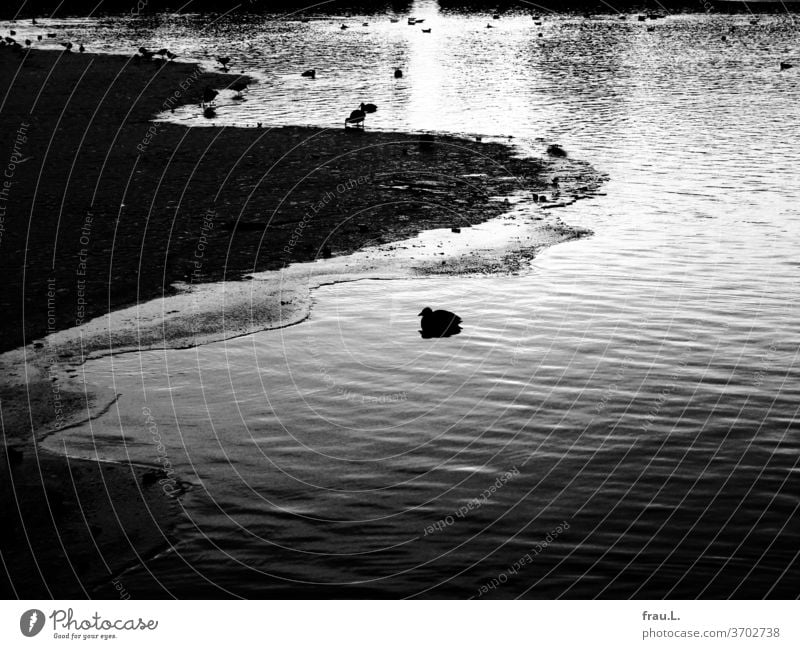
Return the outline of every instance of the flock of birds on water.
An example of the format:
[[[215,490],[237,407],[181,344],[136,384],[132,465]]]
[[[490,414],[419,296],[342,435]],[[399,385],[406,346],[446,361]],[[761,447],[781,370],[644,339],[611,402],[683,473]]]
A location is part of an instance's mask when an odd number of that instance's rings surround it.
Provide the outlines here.
[[[164,64],[175,60],[179,56],[166,48],[152,50],[142,46],[133,57],[133,63],[152,62]],[[345,128],[352,127],[363,129],[366,115],[377,111],[377,106],[372,103],[361,103],[359,107],[351,112],[344,122]],[[216,116],[214,101],[218,95],[217,91],[211,88],[205,88],[200,104],[204,116],[210,119]],[[25,38],[22,43],[16,40],[16,31],[12,28],[9,35],[0,40],[0,45],[19,51],[25,48],[31,48],[34,43],[30,38]],[[233,99],[243,100],[242,92],[249,86],[244,77],[235,81],[228,87],[235,92]],[[59,42],[66,52],[71,52],[75,49],[82,54],[86,51],[85,45],[80,43],[76,46],[70,41]],[[37,42],[47,42],[57,39],[59,34],[52,32],[37,35]],[[216,61],[221,65],[223,72],[228,72],[228,65],[231,61],[231,56],[215,56]],[[636,16],[639,22],[664,18],[664,14],[653,13]],[[300,74],[303,78],[316,79],[317,74],[316,69],[307,69]],[[412,17],[407,17],[408,26],[423,24],[426,20]],[[794,65],[786,61],[780,61],[780,71],[791,69]],[[532,19],[536,25],[542,25],[543,16],[533,14]],[[395,80],[403,77],[403,71],[397,67],[394,71]],[[749,21],[752,26],[760,24],[758,18],[753,18]],[[492,19],[496,21],[501,19],[501,14],[493,14]],[[342,22],[339,29],[346,30],[350,27]],[[655,26],[647,26],[647,32],[655,32]],[[432,28],[423,28],[422,33],[432,33]],[[485,27],[491,30],[495,26],[489,21]],[[399,18],[391,17],[390,22],[395,23],[399,22]],[[736,32],[736,26],[730,26],[729,33]],[[628,16],[621,14],[619,20],[627,20]],[[585,14],[583,18],[590,19],[594,17],[590,14]],[[37,25],[37,20],[33,17],[30,24]],[[301,22],[308,23],[310,18],[302,18]],[[369,22],[362,22],[363,27],[369,26]],[[727,37],[723,35],[720,40],[726,41]],[[538,36],[542,37],[543,33],[539,31]]]
[[[133,57],[133,63],[138,64],[145,62],[167,63],[175,60],[179,56],[165,47],[152,50],[142,46]],[[344,122],[345,128],[352,127],[363,129],[366,115],[377,111],[377,106],[372,103],[361,103],[359,107],[351,112]],[[218,95],[217,91],[211,88],[205,88],[200,104],[204,116],[209,119],[217,116],[214,101]],[[17,32],[11,28],[9,35],[0,40],[0,46],[5,46],[17,51],[32,47],[34,43],[29,37],[20,42],[15,38]],[[235,92],[233,100],[243,100],[242,92],[249,86],[244,77],[235,81],[228,87]],[[59,43],[67,53],[76,49],[81,53],[85,52],[87,47],[82,43],[75,44],[70,41],[64,41]],[[37,42],[45,43],[58,39],[58,34],[54,32],[36,35]],[[228,65],[231,61],[231,56],[216,56],[215,60],[219,63],[223,72],[228,72]],[[636,16],[639,22],[664,18],[665,14],[652,13]],[[316,79],[317,73],[316,69],[308,69],[300,73],[303,78]],[[407,23],[412,26],[425,23],[425,19],[407,17]],[[792,69],[794,65],[786,61],[781,61],[779,65],[781,71]],[[532,19],[536,25],[542,25],[543,16],[533,14]],[[395,80],[403,77],[403,71],[397,67],[394,71]],[[753,18],[748,22],[752,25],[759,25],[759,18]],[[496,21],[501,19],[501,14],[493,14],[492,19]],[[342,22],[339,29],[346,30],[350,27]],[[647,26],[647,32],[655,32],[655,26]],[[432,28],[423,28],[422,33],[432,33]],[[391,17],[389,22],[398,23],[400,18]],[[485,27],[491,30],[495,26],[489,21]],[[31,18],[31,25],[38,25],[36,18]],[[730,26],[729,33],[736,32],[736,26]],[[621,14],[619,20],[627,20],[628,16]],[[301,22],[306,23],[310,22],[310,18],[302,18]],[[590,14],[584,14],[584,18],[589,19],[594,17]],[[369,26],[369,22],[362,22],[363,27]],[[722,35],[721,40],[726,41],[728,36]],[[539,31],[538,36],[542,37],[543,33]]]
[[[174,60],[178,56],[166,48],[162,48],[158,50],[150,50],[144,47],[139,47],[137,61],[151,61],[158,57],[161,61]],[[7,46],[17,50],[23,49],[23,45],[28,48],[32,47],[34,43],[30,38],[25,38],[22,43],[15,39],[16,31],[12,28],[9,35],[0,40],[0,46]],[[665,18],[666,14],[656,13],[649,13],[642,15],[638,15],[636,19],[640,22]],[[37,43],[57,38],[57,33],[50,32],[37,35]],[[407,17],[408,25],[417,25],[425,23],[425,19]],[[66,41],[59,44],[67,51],[72,51],[75,46],[72,42]],[[227,57],[217,57],[217,61],[221,64],[224,70],[231,59]],[[544,18],[539,15],[533,15],[532,19],[536,25],[542,25]],[[785,70],[795,66],[787,62],[780,62],[780,69]],[[315,78],[315,70],[308,70],[301,75]],[[749,19],[750,25],[758,25],[760,21],[757,17]],[[77,50],[82,53],[86,51],[83,44],[79,42]],[[496,21],[501,19],[501,14],[492,14],[492,20]],[[344,30],[350,29],[349,25],[342,23],[339,29]],[[595,18],[592,14],[587,13],[582,16],[586,19]],[[490,30],[496,26],[489,22],[484,26]],[[655,32],[655,26],[647,26],[647,32]],[[422,33],[432,33],[432,28],[423,28]],[[391,17],[390,23],[399,23],[399,18]],[[619,20],[627,20],[628,16],[620,13]],[[38,25],[36,18],[31,18],[31,25]],[[734,33],[737,26],[731,26],[728,33]],[[309,18],[302,18],[299,22],[306,23],[310,22]],[[369,22],[362,22],[362,27],[369,27]],[[402,76],[402,72],[398,70],[395,74],[396,77]],[[726,41],[728,36],[722,35],[721,40]],[[542,37],[543,33],[539,31],[538,36]],[[16,20],[10,22],[15,25]]]

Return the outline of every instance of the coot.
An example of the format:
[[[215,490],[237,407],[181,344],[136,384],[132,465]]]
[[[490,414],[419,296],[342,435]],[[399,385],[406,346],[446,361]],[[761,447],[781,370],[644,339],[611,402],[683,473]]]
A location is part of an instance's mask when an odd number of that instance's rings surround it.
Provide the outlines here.
[[[440,337],[448,337],[460,333],[461,329],[460,325],[462,321],[459,316],[451,312],[444,310],[433,310],[426,306],[418,315],[422,317],[421,324],[421,334],[423,338]]]

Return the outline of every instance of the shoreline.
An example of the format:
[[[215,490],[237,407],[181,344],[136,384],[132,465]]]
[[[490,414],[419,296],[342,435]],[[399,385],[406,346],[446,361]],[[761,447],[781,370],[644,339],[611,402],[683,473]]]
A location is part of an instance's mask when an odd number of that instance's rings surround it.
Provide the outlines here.
[[[79,381],[79,365],[94,355],[208,342],[298,323],[308,316],[313,288],[338,280],[513,271],[544,247],[588,234],[563,224],[553,210],[541,210],[531,196],[548,195],[547,208],[593,194],[603,180],[590,166],[566,159],[520,159],[515,148],[496,142],[475,142],[451,136],[339,131],[301,127],[251,129],[214,127],[200,129],[153,121],[169,97],[193,78],[178,99],[185,104],[196,103],[204,86],[223,88],[241,76],[202,72],[196,64],[132,65],[129,56],[70,54],[39,50],[16,54],[1,48],[8,91],[0,116],[5,126],[28,125],[2,129],[2,151],[13,151],[14,173],[0,246],[5,274],[2,363],[8,370],[0,388],[4,438],[0,497],[9,511],[16,511],[16,485],[27,485],[30,501],[0,548],[17,565],[31,567],[20,532],[44,536],[72,529],[68,547],[38,546],[34,557],[51,571],[42,582],[67,580],[63,557],[95,546],[102,557],[115,556],[113,567],[84,566],[77,584],[108,584],[133,561],[168,547],[170,530],[179,510],[178,493],[166,494],[159,469],[68,458],[38,449],[39,440],[111,406],[117,395],[88,394]],[[40,584],[29,584],[22,597],[49,596]],[[135,503],[119,518],[113,501]],[[55,596],[81,596],[80,590],[65,588]],[[551,180],[557,174],[562,185],[556,196]],[[94,518],[78,520],[75,513],[86,510]],[[61,493],[69,480],[71,496]],[[55,518],[53,502],[64,518]]]

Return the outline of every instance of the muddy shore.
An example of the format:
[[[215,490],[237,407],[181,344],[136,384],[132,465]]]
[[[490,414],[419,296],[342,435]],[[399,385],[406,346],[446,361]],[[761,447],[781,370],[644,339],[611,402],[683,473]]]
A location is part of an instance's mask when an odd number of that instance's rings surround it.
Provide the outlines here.
[[[188,128],[151,119],[174,105],[197,105],[204,87],[219,88],[221,100],[231,101],[233,91],[225,89],[240,76],[209,72],[192,63],[135,64],[130,57],[10,49],[0,47],[0,76],[7,91],[0,106],[0,149],[5,176],[0,199],[0,266],[5,278],[0,294],[0,351],[21,350],[22,361],[5,369],[0,391],[3,437],[0,461],[0,503],[10,519],[0,538],[0,550],[8,576],[0,581],[0,592],[9,597],[123,597],[114,576],[127,567],[171,546],[170,526],[180,508],[179,491],[159,469],[63,458],[38,449],[40,438],[109,405],[82,390],[75,368],[81,360],[45,338],[125,307],[176,294],[176,282],[199,287],[252,275],[406,239],[431,228],[468,228],[508,212],[507,198],[547,196],[548,206],[595,190],[601,179],[587,167],[562,165],[556,160],[521,159],[509,145],[440,136],[299,128]],[[580,235],[555,222],[540,226],[542,246]],[[268,313],[281,308],[280,295],[270,293],[262,308]],[[68,375],[54,366],[71,363]]]

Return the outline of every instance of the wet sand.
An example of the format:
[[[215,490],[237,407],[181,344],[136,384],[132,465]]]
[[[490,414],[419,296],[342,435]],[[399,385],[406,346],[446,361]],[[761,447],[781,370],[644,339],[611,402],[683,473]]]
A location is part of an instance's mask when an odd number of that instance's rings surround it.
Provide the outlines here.
[[[393,272],[444,273],[514,271],[514,261],[547,245],[583,235],[539,207],[522,219],[541,221],[525,241],[497,258],[498,246],[468,251],[456,245],[440,262],[430,241],[412,255],[391,244],[435,228],[466,228],[501,217],[513,203],[547,195],[547,206],[593,192],[601,180],[588,166],[562,160],[523,159],[505,143],[470,141],[453,137],[303,128],[191,128],[151,120],[157,114],[180,103],[196,105],[204,87],[220,88],[219,103],[234,101],[232,90],[223,90],[240,76],[206,72],[193,63],[134,64],[130,57],[0,49],[0,77],[8,89],[0,109],[0,149],[7,180],[1,197],[0,263],[6,280],[0,293],[2,342],[4,373],[0,394],[5,451],[0,461],[0,497],[4,511],[18,512],[0,540],[0,550],[13,582],[2,587],[11,597],[120,596],[120,584],[112,578],[128,565],[169,547],[171,523],[180,507],[181,480],[158,469],[67,459],[39,451],[35,443],[51,432],[113,405],[115,395],[86,394],[80,386],[79,366],[88,353],[162,345],[191,344],[299,321],[308,314],[308,289],[343,276],[389,275]],[[303,263],[326,258],[312,278]],[[368,246],[359,259],[344,256]]]

